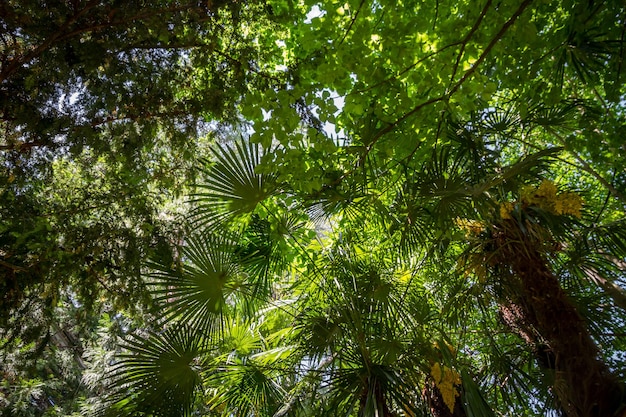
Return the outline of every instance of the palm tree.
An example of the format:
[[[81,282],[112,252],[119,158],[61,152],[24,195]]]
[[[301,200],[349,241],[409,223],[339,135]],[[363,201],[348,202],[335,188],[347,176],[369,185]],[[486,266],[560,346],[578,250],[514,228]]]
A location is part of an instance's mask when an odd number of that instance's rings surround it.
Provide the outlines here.
[[[569,192],[558,193],[555,184],[545,179],[539,187],[524,186],[524,180],[533,176],[556,150],[540,151],[496,172],[492,146],[486,146],[485,138],[492,138],[493,121],[508,126],[507,112],[501,115],[486,115],[465,124],[451,123],[451,137],[458,145],[446,147],[433,157],[418,176],[419,180],[408,187],[421,190],[408,204],[413,204],[412,212],[435,213],[442,223],[456,218],[467,233],[468,242],[474,245],[460,258],[467,260],[470,271],[477,275],[480,287],[495,299],[501,319],[511,332],[519,335],[533,353],[538,364],[548,377],[559,409],[567,416],[592,416],[611,415],[619,410],[623,401],[623,384],[609,366],[597,343],[601,336],[592,332],[586,319],[597,325],[602,321],[595,318],[584,318],[574,298],[577,291],[599,291],[597,287],[581,288],[588,283],[578,282],[580,288],[563,288],[562,277],[592,278],[576,267],[577,259],[594,257],[577,251],[590,249],[589,240],[597,241],[597,225],[589,226],[580,221],[582,200],[577,194]],[[560,125],[572,107],[567,103],[553,109],[539,108],[542,126]],[[593,254],[615,259],[623,256],[622,233],[615,232],[600,240],[611,242],[611,248],[604,246]],[[596,279],[608,293],[599,295],[621,301],[622,291],[602,279]],[[417,231],[411,227],[403,229],[403,235],[409,236]],[[518,195],[514,201],[506,201],[506,196]],[[530,118],[540,118],[534,113]],[[607,270],[616,269],[612,264]]]
[[[364,157],[360,169],[345,176],[330,176],[328,184],[312,194],[299,193],[269,174],[255,172],[263,156],[258,147],[244,141],[217,146],[207,168],[188,237],[179,250],[180,260],[170,265],[155,264],[148,280],[163,307],[161,321],[166,330],[158,337],[176,340],[178,345],[145,341],[128,343],[129,354],[120,359],[117,388],[131,389],[117,404],[118,409],[132,408],[150,414],[191,415],[194,404],[218,415],[269,416],[349,415],[362,416],[430,415],[439,416],[493,415],[493,407],[523,416],[554,411],[569,416],[594,416],[615,414],[622,403],[620,378],[609,364],[611,350],[602,356],[597,341],[618,350],[618,340],[601,336],[610,325],[595,312],[580,307],[585,296],[620,301],[622,293],[612,282],[619,277],[619,260],[625,255],[624,234],[616,223],[588,223],[578,217],[577,195],[557,192],[550,181],[534,189],[562,149],[543,149],[507,164],[500,142],[515,137],[519,118],[507,108],[478,114],[470,121],[446,121],[447,143],[439,145],[425,162],[409,157],[390,165],[373,154]],[[180,403],[172,409],[158,405],[178,390]],[[527,405],[533,401],[545,411],[531,410]],[[183,366],[182,371],[165,370],[167,366]],[[177,386],[173,376],[187,379]]]

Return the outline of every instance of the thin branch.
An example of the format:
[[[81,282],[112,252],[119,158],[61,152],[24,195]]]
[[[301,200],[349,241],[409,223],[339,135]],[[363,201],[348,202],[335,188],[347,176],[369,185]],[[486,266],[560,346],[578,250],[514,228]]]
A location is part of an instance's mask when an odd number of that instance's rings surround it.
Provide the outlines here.
[[[456,84],[452,88],[449,93],[449,96],[456,92],[467,79],[475,72],[478,67],[486,58],[493,48],[524,11],[532,2],[532,0],[525,0],[518,8],[514,14],[509,19],[491,41],[477,60]]]
[[[264,78],[275,81],[275,82],[284,83],[285,81],[279,78],[255,69],[250,66],[246,65],[248,70],[261,76]],[[211,51],[217,54],[224,57],[231,61],[236,63],[243,67],[244,65],[238,60],[226,52],[218,50]]]
[[[525,0],[511,17],[502,27],[490,42],[480,56],[476,61],[455,84],[448,92],[437,97],[428,100],[422,103],[403,115],[395,121],[379,131],[373,138],[369,145],[367,146],[366,151],[361,157],[359,161],[359,165],[362,163],[377,142],[381,137],[397,128],[405,120],[418,112],[423,108],[429,105],[442,101],[447,101],[476,70],[479,66],[484,61],[498,41],[502,38],[509,28],[514,24],[517,19],[532,2],[532,0]]]
[[[99,0],[92,0],[81,10],[68,19],[59,29],[59,30],[46,39],[38,46],[31,50],[31,52],[20,58],[14,60],[4,69],[0,73],[0,82],[2,82],[10,77],[23,64],[30,61],[40,55],[46,50],[48,49],[64,35],[64,31],[70,27],[74,23],[88,11],[99,4]]]
[[[199,8],[192,4],[188,4],[175,7],[169,7],[161,9],[151,10],[147,12],[139,13],[132,16],[128,16],[123,19],[112,21],[106,21],[106,22],[90,26],[80,27],[72,31],[62,35],[61,37],[56,40],[60,41],[66,40],[81,34],[91,32],[98,32],[111,27],[119,27],[126,28],[130,23],[144,19],[158,16],[162,16],[166,13],[175,13],[193,9],[199,10]],[[199,19],[195,21],[197,23],[205,21],[207,19]]]
[[[135,122],[139,120],[154,120],[164,118],[172,119],[178,117],[185,116],[189,116],[189,113],[184,110],[174,110],[167,112],[155,112],[153,113],[146,111],[142,113],[121,115],[117,116],[111,116],[93,119],[88,125],[93,128],[108,124],[111,124],[117,122]],[[73,130],[86,126],[84,124],[76,126]]]
[[[616,197],[626,204],[626,196],[618,190],[596,171],[590,166],[588,162],[583,159],[580,155],[573,151],[562,136],[552,128],[545,126],[544,129],[558,140],[567,152],[571,154],[580,164],[580,168],[586,172],[590,174],[595,178],[608,190]]]
[[[458,54],[457,53],[457,58],[453,68],[452,74],[450,78],[450,87],[457,73],[461,60],[466,48],[469,41],[477,30],[479,29],[480,25],[492,3],[492,0],[488,0],[475,23],[461,43],[461,47]]]
[[[35,140],[30,142],[18,142],[14,144],[4,145],[0,145],[0,152],[5,151],[13,151],[24,152],[29,149],[36,147],[49,145],[41,140]]]
[[[100,274],[96,271],[89,265],[88,268],[88,273],[97,280],[104,289],[111,294],[115,296],[120,295],[120,293],[114,290],[107,285],[101,278]],[[116,270],[120,268],[113,265],[106,265],[110,267],[115,267]]]
[[[386,79],[368,87],[360,90],[356,90],[346,94],[346,96],[363,93],[371,90],[382,85],[398,78],[414,68],[425,61],[435,56],[440,54],[446,50],[455,46],[461,44],[461,40],[447,45],[442,48],[428,54],[400,71],[396,74],[387,78]]]
[[[617,86],[621,85],[620,82],[620,77],[622,69],[622,66],[624,58],[625,35],[626,33],[626,19],[623,18],[622,26],[622,30],[620,42],[620,48],[618,65],[616,75],[617,81],[616,79],[616,84]]]
[[[247,64],[245,64],[227,52],[216,49],[210,49],[212,47],[203,41],[193,41],[195,42],[161,44],[151,45],[130,45],[122,49],[123,51],[142,50],[173,50],[184,49],[188,50],[204,48],[209,48],[210,52],[214,53],[242,67],[246,67],[249,71],[259,75],[267,79],[284,84],[284,81],[278,77],[265,73],[252,67]]]
[[[39,45],[32,48],[31,52],[19,58],[13,60],[4,68],[0,72],[0,83],[10,77],[24,64],[38,57],[44,52],[49,49],[56,43],[64,41],[85,33],[95,33],[109,28],[122,26],[125,27],[132,22],[168,12],[169,13],[187,10],[195,6],[189,4],[177,7],[173,7],[140,13],[134,15],[114,22],[108,21],[96,25],[79,27],[70,31],[66,31],[92,8],[97,7],[100,1],[96,0],[92,0],[82,9],[71,17],[54,33],[47,38]]]
[[[10,269],[14,271],[24,272],[28,270],[27,269],[19,266],[14,265],[4,261],[0,260],[0,266],[2,266],[8,269]]]
[[[392,131],[400,124],[405,120],[414,114],[420,111],[422,108],[440,101],[446,100],[450,97],[446,94],[440,96],[426,101],[420,104],[408,112],[403,115],[395,121],[379,131],[373,138],[371,142],[367,147],[364,155],[361,159],[361,163],[365,156],[371,151],[373,147],[379,139],[387,133]]]
[[[502,27],[490,42],[477,60],[454,85],[448,92],[437,97],[433,98],[421,103],[376,133],[357,162],[356,167],[347,172],[330,185],[336,185],[340,183],[362,165],[374,146],[383,136],[397,128],[401,123],[427,106],[442,101],[447,101],[478,68],[486,58],[497,43],[525,10],[532,2],[532,0],[525,0],[518,8],[512,16],[506,21]],[[482,10],[486,14],[486,8]]]
[[[356,12],[345,32],[339,44],[340,45],[343,43],[351,30],[365,2],[365,0],[361,0],[361,2],[358,7]]]
[[[76,125],[72,128],[58,132],[60,134],[67,134],[78,130],[85,127],[96,128],[105,125],[109,125],[115,123],[132,122],[165,119],[171,120],[176,118],[190,116],[190,114],[184,110],[173,110],[168,112],[155,112],[153,113],[146,111],[142,113],[132,114],[112,115],[93,119],[87,123]],[[50,147],[56,145],[54,142],[50,142],[39,140],[35,140],[30,142],[17,142],[14,144],[8,144],[0,145],[0,152],[12,151],[23,152],[36,147]]]

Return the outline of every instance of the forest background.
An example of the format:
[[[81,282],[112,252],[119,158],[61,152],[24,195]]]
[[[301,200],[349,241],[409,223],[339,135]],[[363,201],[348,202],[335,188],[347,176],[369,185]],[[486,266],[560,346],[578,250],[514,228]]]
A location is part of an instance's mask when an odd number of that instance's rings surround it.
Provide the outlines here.
[[[0,416],[122,415],[155,416],[620,416],[626,415],[626,290],[626,126],[624,78],[626,8],[622,0],[389,1],[237,0],[193,1],[3,0],[0,9]]]

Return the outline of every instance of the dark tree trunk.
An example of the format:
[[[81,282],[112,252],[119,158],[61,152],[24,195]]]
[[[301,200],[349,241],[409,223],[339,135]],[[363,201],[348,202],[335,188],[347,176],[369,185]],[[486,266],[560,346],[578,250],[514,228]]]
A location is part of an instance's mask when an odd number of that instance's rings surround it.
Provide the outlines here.
[[[462,405],[461,399],[457,397],[452,413],[449,408],[445,403],[442,394],[434,383],[431,381],[426,383],[422,393],[428,405],[433,417],[468,417]]]
[[[503,267],[509,267],[512,275],[505,283],[506,294],[501,302],[501,314],[506,324],[519,335],[531,346],[540,365],[553,376],[553,390],[563,410],[568,417],[601,417],[614,416],[621,404],[622,388],[600,356],[598,348],[592,338],[583,319],[560,285],[558,279],[551,271],[542,254],[526,235],[518,231],[512,236],[504,233],[496,238],[498,263]]]
[[[371,408],[368,407],[368,401],[371,401],[376,409],[380,417],[396,417],[389,409],[384,393],[384,391],[379,382],[373,378],[368,381],[369,383],[362,391],[361,393],[358,416],[361,417],[370,417]]]

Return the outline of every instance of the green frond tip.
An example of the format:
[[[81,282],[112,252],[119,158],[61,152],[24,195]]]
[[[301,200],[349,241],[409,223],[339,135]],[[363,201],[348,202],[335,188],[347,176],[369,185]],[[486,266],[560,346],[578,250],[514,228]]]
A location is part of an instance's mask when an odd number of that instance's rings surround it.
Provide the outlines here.
[[[261,174],[254,171],[261,161],[260,145],[242,141],[235,141],[231,146],[225,146],[218,143],[212,147],[212,160],[203,162],[204,182],[198,185],[198,191],[192,201],[197,205],[193,216],[198,224],[206,226],[215,225],[223,221],[242,215],[253,212],[259,203],[274,193],[276,187],[275,176],[268,174]]]

